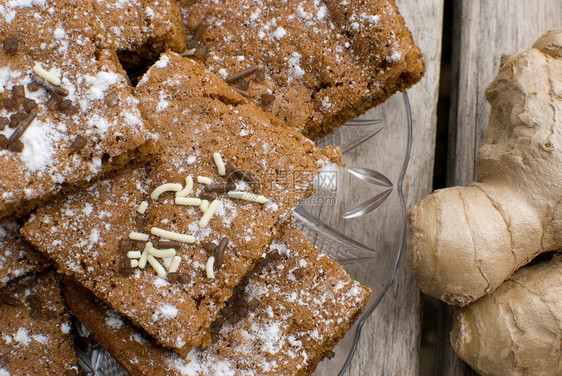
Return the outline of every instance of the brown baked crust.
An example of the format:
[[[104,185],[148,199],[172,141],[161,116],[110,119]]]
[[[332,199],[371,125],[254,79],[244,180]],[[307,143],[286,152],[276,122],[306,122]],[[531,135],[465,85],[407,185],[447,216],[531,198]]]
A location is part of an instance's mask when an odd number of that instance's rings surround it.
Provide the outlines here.
[[[209,328],[235,287],[263,253],[275,234],[277,222],[289,215],[291,211],[308,192],[309,184],[326,159],[310,140],[299,134],[277,124],[277,120],[244,100],[215,75],[207,73],[200,64],[173,53],[167,53],[149,70],[137,87],[140,107],[160,137],[161,151],[157,158],[146,167],[126,171],[87,190],[39,208],[22,229],[24,236],[39,250],[53,260],[62,273],[69,275],[119,312],[129,318],[165,346],[183,353],[192,346],[198,346],[208,341]],[[224,193],[216,195],[222,205],[206,227],[199,226],[202,211],[197,207],[175,205],[173,192],[153,200],[148,195],[163,183],[184,183],[187,176],[207,176],[217,183],[225,182],[226,178],[218,174],[213,158],[214,151],[220,153],[225,161],[256,176],[260,193],[269,200],[263,204],[228,198]],[[150,233],[153,226],[195,236],[195,244],[185,244],[176,249],[182,261],[178,272],[189,276],[189,283],[170,283],[158,277],[152,268],[137,269],[129,276],[120,275],[120,266],[128,251],[120,250],[120,243],[132,231]],[[217,242],[224,237],[229,239],[229,247],[215,279],[207,278],[205,265],[211,254],[201,246],[208,242]],[[136,211],[143,199],[150,204],[143,216]],[[192,197],[200,195],[205,185],[195,182]],[[137,243],[135,250],[143,251],[144,243]]]
[[[319,254],[305,238],[294,228],[286,227],[280,240],[274,242],[269,253],[237,289],[222,313],[223,317],[213,325],[212,344],[204,350],[193,350],[188,357],[189,363],[181,359],[174,353],[156,345],[128,321],[98,301],[86,290],[75,284],[67,284],[63,292],[71,310],[88,329],[95,339],[132,375],[215,375],[219,374],[246,375],[306,375],[313,372],[318,362],[326,355],[349,328],[362,310],[370,295],[370,290],[351,280],[340,265],[327,257]]]
[[[424,61],[419,49],[414,43],[410,32],[405,26],[394,0],[340,1],[290,0],[286,1],[268,0],[257,2],[250,0],[179,0],[186,25],[192,34],[203,21],[207,28],[200,41],[210,52],[201,59],[207,68],[225,78],[253,66],[263,67],[265,75],[263,79],[253,74],[233,83],[234,87],[245,90],[252,100],[283,121],[286,125],[295,128],[313,139],[327,134],[335,127],[360,115],[370,108],[381,103],[397,91],[401,91],[419,81],[424,74]],[[263,94],[274,94],[274,102],[260,100]]]
[[[0,289],[13,280],[30,273],[35,273],[47,268],[50,264],[48,260],[38,252],[34,251],[30,245],[19,234],[20,225],[14,221],[10,222],[0,223]]]
[[[7,38],[15,38],[20,42],[16,51],[0,47],[0,85],[4,91],[0,95],[0,117],[7,119],[19,113],[29,116],[36,110],[37,115],[19,139],[24,146],[20,153],[0,146],[0,218],[15,217],[24,214],[70,186],[85,186],[109,171],[123,166],[135,158],[143,158],[154,149],[153,136],[142,118],[128,82],[121,69],[114,51],[101,48],[95,43],[97,31],[92,25],[93,8],[91,1],[49,0],[42,5],[36,2],[27,7],[14,3],[6,4],[7,10],[0,17],[0,33],[3,45]],[[61,80],[61,88],[68,90],[68,94],[53,94],[43,87],[30,90],[28,84],[37,79],[33,67],[39,62],[45,70],[55,72]],[[35,101],[35,110],[16,101],[12,90],[20,84],[28,102]],[[5,141],[13,135],[16,129],[3,125],[0,130],[1,138]],[[116,103],[105,100],[110,94],[116,98]],[[78,136],[85,138],[80,146],[75,141]]]
[[[73,340],[71,334],[70,318],[62,297],[58,276],[52,271],[39,274],[33,274],[10,283],[0,294],[0,374],[15,375],[78,375],[77,361],[74,350]]]

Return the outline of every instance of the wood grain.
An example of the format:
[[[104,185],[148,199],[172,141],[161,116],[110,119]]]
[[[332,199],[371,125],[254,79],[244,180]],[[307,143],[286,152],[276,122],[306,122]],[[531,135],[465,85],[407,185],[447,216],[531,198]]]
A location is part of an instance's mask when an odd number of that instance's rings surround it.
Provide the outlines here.
[[[485,99],[485,89],[495,76],[502,54],[510,54],[518,48],[530,47],[539,36],[549,30],[562,27],[562,0],[528,0],[524,1],[498,0],[494,1],[454,0],[454,22],[455,28],[453,46],[453,76],[458,78],[453,80],[450,131],[452,138],[449,146],[448,185],[467,185],[475,179],[474,160],[477,150],[484,142],[484,131],[489,117],[489,107]]]
[[[454,0],[454,19],[452,71],[454,76],[451,91],[450,129],[447,186],[466,185],[475,180],[476,176],[474,162],[477,150],[485,141],[484,131],[488,121],[489,107],[485,99],[485,89],[495,76],[502,54],[509,54],[517,49],[530,47],[539,36],[551,29],[562,27],[562,0],[532,0],[522,1],[498,0],[494,1]],[[442,316],[442,325],[439,336],[438,375],[449,376],[460,376],[477,375],[474,371],[455,355],[450,344],[451,314],[454,310],[444,304],[441,308]]]
[[[418,356],[421,328],[420,322],[421,310],[421,299],[418,286],[411,276],[407,255],[403,255],[396,275],[390,289],[366,324],[359,344],[359,348],[347,374],[354,376],[379,375],[417,375],[419,366]],[[439,0],[398,0],[398,6],[426,60],[427,71],[422,81],[409,91],[414,123],[414,140],[411,158],[404,186],[404,190],[408,208],[430,192],[432,187],[432,181],[436,123],[436,116],[440,63],[443,2]],[[393,165],[399,169],[401,163],[386,159],[384,149],[365,151],[380,165],[385,166]],[[369,234],[370,228],[352,228],[350,231]],[[392,136],[384,147],[393,148]],[[401,102],[397,101],[396,111],[402,111]],[[355,226],[352,221],[348,226]],[[384,222],[384,218],[379,219]]]

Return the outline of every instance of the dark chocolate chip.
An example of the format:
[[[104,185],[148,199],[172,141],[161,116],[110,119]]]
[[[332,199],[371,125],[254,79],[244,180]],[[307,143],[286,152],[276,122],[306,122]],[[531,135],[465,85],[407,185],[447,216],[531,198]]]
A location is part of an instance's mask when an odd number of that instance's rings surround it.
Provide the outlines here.
[[[24,110],[28,113],[29,113],[38,106],[35,100],[27,98],[23,98],[23,104]]]
[[[257,69],[256,71],[253,77],[254,77],[255,80],[259,82],[263,81],[265,78],[265,70],[263,67],[259,67],[258,71]]]
[[[45,105],[51,110],[54,110],[62,100],[58,95],[51,95],[51,96]]]
[[[248,302],[248,307],[250,311],[255,311],[259,308],[261,304],[259,300],[255,298],[254,298]]]
[[[214,243],[212,242],[208,242],[204,244],[203,244],[202,248],[209,253],[213,253],[216,251],[217,247],[218,246]]]
[[[299,268],[297,268],[292,271],[293,276],[298,280],[300,280],[304,275],[305,274],[303,270]]]
[[[18,139],[17,139],[13,141],[9,141],[8,146],[8,150],[10,150],[12,152],[18,153],[22,152],[24,148],[24,144]]]
[[[185,273],[181,273],[175,272],[173,273],[168,273],[167,278],[170,283],[175,283],[186,284],[190,283],[191,279],[190,275]]]
[[[4,106],[8,111],[12,111],[17,109],[18,107],[17,103],[11,98],[6,98],[3,102]]]
[[[5,135],[1,134],[0,135],[0,150],[7,149],[8,147],[9,142],[7,137]]]
[[[207,57],[208,56],[209,50],[208,46],[207,46],[203,44],[198,44],[200,45],[197,45],[195,52],[193,56],[198,59],[203,59]]]
[[[238,82],[238,87],[243,90],[248,90],[249,88],[249,81],[245,79],[243,79]]]
[[[123,276],[129,276],[133,271],[130,260],[126,257],[123,257],[120,261],[119,269],[119,273]]]
[[[117,105],[118,104],[120,100],[118,95],[117,93],[112,91],[113,92],[108,93],[105,98],[105,102],[109,107],[113,107]]]
[[[10,120],[9,127],[12,128],[17,128],[19,125],[27,116],[28,115],[23,112],[19,112],[15,113],[10,116]]]
[[[10,37],[12,38],[5,38],[3,44],[3,48],[6,54],[12,56],[16,54],[18,50],[19,46],[19,40],[16,38]]]
[[[25,89],[23,85],[14,85],[12,89],[12,97],[16,103],[18,105],[22,104],[25,97]]]
[[[41,310],[42,304],[41,300],[35,295],[33,294],[30,295],[25,298],[25,300],[26,304],[32,309],[37,310]]]
[[[57,109],[64,112],[64,111],[68,110],[69,107],[72,106],[72,101],[68,99],[67,99],[60,101],[57,105]]]
[[[82,135],[77,135],[71,145],[72,146],[70,146],[73,151],[77,151],[84,147],[87,143],[87,138]]]
[[[39,90],[40,88],[40,86],[37,82],[33,81],[27,85],[28,90],[31,92],[35,92]]]
[[[6,125],[8,125],[10,121],[7,117],[0,117],[0,130],[4,130]]]
[[[331,359],[335,356],[335,352],[331,350],[328,350],[325,354],[325,358],[330,359]]]
[[[275,96],[271,94],[261,94],[259,98],[259,104],[263,107],[267,107],[271,105],[274,101],[275,100]]]

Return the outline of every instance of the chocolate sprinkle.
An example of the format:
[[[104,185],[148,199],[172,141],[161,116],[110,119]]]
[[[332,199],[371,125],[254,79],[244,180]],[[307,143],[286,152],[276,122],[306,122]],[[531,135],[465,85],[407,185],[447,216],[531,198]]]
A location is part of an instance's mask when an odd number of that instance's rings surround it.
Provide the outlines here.
[[[189,41],[187,46],[189,50],[189,48],[193,48],[197,46],[206,30],[207,30],[207,25],[203,20],[196,28],[192,37]]]
[[[153,242],[153,245],[157,248],[164,249],[168,249],[172,248],[177,249],[181,248],[183,243],[177,241],[165,240],[158,239]]]
[[[235,82],[252,74],[257,71],[260,67],[258,66],[253,66],[248,68],[247,68],[237,73],[233,74],[229,76],[225,79],[225,82],[230,84]]]
[[[191,280],[191,278],[189,274],[183,273],[173,272],[175,273],[168,273],[167,278],[169,282],[174,283],[188,284]]]
[[[238,87],[243,90],[248,90],[249,88],[249,81],[245,79],[239,80]]]
[[[51,94],[56,95],[62,97],[66,97],[69,93],[69,91],[63,87],[57,86],[37,75],[33,75],[33,80],[39,85],[51,93]]]
[[[254,77],[254,79],[259,82],[263,81],[265,78],[265,69],[262,67],[261,67],[255,72]]]
[[[123,276],[129,276],[131,273],[132,275],[133,270],[131,267],[130,261],[125,255],[120,261],[119,269],[119,273]]]
[[[51,110],[54,110],[62,100],[63,99],[58,96],[59,95],[53,94],[52,95],[46,103],[45,105]]]
[[[16,38],[10,37],[12,38],[5,38],[3,44],[3,48],[6,54],[12,56],[16,54],[18,50],[19,46],[19,40]]]
[[[216,183],[210,184],[205,187],[205,192],[212,193],[225,193],[236,189],[236,185],[234,182],[228,181],[224,183]]]
[[[248,302],[248,307],[250,311],[254,311],[259,308],[261,304],[259,300],[255,298],[254,298]]]
[[[246,98],[250,98],[248,97],[250,96],[248,92],[244,90],[236,88],[237,87],[232,87],[233,90],[237,92],[241,95]]]
[[[82,135],[77,135],[71,145],[72,146],[70,146],[73,151],[76,151],[84,147],[87,143],[87,138]]]
[[[213,193],[204,191],[199,194],[199,198],[200,198],[203,200],[214,201],[212,200],[216,199],[216,195]]]
[[[226,163],[225,164],[225,175],[228,177],[232,172],[235,168],[228,162]]]
[[[9,141],[10,144],[14,143],[14,142],[20,138],[29,126],[33,121],[37,115],[37,109],[33,109],[30,114],[22,120],[18,127],[12,135],[10,136]]]
[[[215,262],[214,266],[218,269],[219,268],[223,265],[224,257],[224,253],[229,242],[228,238],[224,237],[220,240],[220,241],[218,246],[216,247],[215,256]]]
[[[135,243],[132,240],[128,239],[121,239],[119,243],[119,251],[123,252],[127,252],[134,248],[135,247]]]
[[[117,105],[118,104],[120,100],[118,95],[116,92],[112,91],[105,96],[105,102],[109,107],[113,107]]]

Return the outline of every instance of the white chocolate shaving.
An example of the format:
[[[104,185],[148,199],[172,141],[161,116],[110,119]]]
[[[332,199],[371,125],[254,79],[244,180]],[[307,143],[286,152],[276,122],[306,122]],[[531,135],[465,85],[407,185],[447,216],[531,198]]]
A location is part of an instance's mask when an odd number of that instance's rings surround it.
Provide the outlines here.
[[[204,176],[198,176],[197,178],[197,182],[199,183],[208,185],[212,183],[212,179],[208,177]]]
[[[236,191],[230,191],[226,194],[231,198],[238,199],[240,199],[253,202],[262,203],[262,204],[267,202],[268,200],[265,196],[261,195],[258,195],[250,192]]]
[[[176,197],[185,197],[191,193],[193,186],[193,179],[190,174],[189,176],[186,177],[186,184],[184,188],[176,193]]]
[[[148,207],[148,202],[146,201],[142,201],[139,205],[137,209],[137,212],[141,214],[144,214],[146,211]]]
[[[172,248],[168,249],[157,249],[153,247],[149,250],[149,254],[155,257],[163,258],[174,257],[176,254],[176,250]]]
[[[204,213],[206,212],[209,206],[210,202],[207,200],[202,200],[200,206],[201,211]]]
[[[131,267],[132,268],[138,267],[139,265],[139,260],[135,259],[131,259],[130,261]]]
[[[149,252],[152,247],[153,246],[151,242],[147,242],[143,251],[140,260],[139,258],[139,263],[138,267],[142,269],[144,269],[146,265],[147,261],[147,257],[149,256]]]
[[[191,235],[183,234],[178,233],[158,228],[159,227],[152,227],[151,229],[151,233],[156,236],[157,236],[171,240],[188,243],[194,243],[195,241],[195,237]]]
[[[131,259],[139,259],[141,257],[142,253],[139,251],[130,251],[127,253],[127,257]]]
[[[190,48],[192,49],[187,49],[179,55],[186,57],[184,56],[193,56],[195,54],[196,50],[196,48]]]
[[[179,268],[181,261],[181,257],[179,256],[174,256],[171,262],[169,267],[168,272],[171,273],[177,272],[177,271]]]
[[[161,194],[165,192],[172,191],[177,192],[182,190],[182,185],[177,183],[165,183],[161,185],[154,189],[150,196],[153,200],[156,200]]]
[[[213,216],[220,206],[221,202],[218,200],[213,200],[209,205],[209,206],[201,218],[199,222],[199,226],[204,229],[208,224],[210,220]]]
[[[180,197],[176,197],[175,199],[175,203],[178,205],[182,205],[199,206],[201,203],[201,199],[197,198]]]
[[[147,260],[148,262],[153,268],[161,278],[165,278],[167,274],[167,273],[163,266],[158,262],[154,256],[150,255],[148,255]]]
[[[213,158],[218,170],[218,174],[222,176],[225,176],[226,174],[226,167],[224,162],[220,153],[216,152],[214,153],[213,154]]]
[[[53,85],[60,86],[61,82],[60,78],[55,74],[47,71],[42,67],[40,63],[36,63],[33,67],[33,71],[40,77],[52,83]]]
[[[149,235],[147,234],[133,231],[129,233],[129,239],[133,240],[144,241],[148,241],[149,237]]]
[[[210,256],[207,261],[206,264],[206,274],[208,278],[213,279],[215,278],[214,269],[215,258],[214,256]]]

